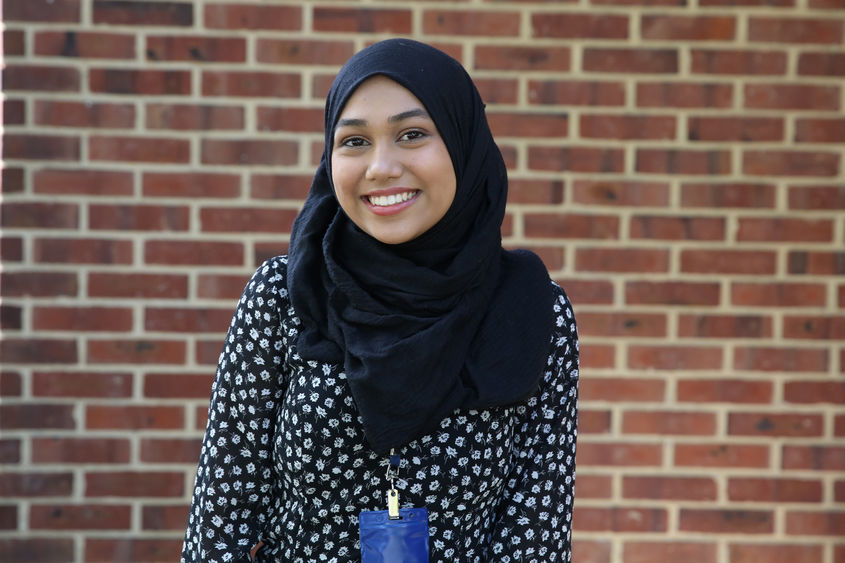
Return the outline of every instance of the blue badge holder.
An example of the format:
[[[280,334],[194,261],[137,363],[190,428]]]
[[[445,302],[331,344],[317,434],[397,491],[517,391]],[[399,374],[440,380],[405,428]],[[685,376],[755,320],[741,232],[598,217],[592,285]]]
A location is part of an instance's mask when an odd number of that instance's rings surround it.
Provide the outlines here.
[[[429,563],[429,536],[427,507],[399,509],[398,518],[390,518],[388,510],[374,511],[363,511],[359,516],[359,523],[362,563]]]

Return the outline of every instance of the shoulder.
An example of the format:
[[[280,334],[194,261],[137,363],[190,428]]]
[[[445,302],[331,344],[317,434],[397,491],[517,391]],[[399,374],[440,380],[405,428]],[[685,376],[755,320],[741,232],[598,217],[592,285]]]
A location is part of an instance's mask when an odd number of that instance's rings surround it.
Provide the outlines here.
[[[553,368],[549,374],[553,376],[560,376],[561,372],[568,373],[569,377],[578,378],[578,372],[577,368],[579,351],[577,328],[574,311],[571,302],[562,287],[552,281],[554,298],[553,307],[554,323],[551,338],[551,350],[548,362],[549,367]]]
[[[555,327],[553,332],[557,334],[566,335],[577,337],[577,331],[574,311],[570,300],[562,287],[552,280],[551,284],[554,298],[553,303],[553,313],[555,321]]]
[[[240,301],[241,305],[247,304],[251,308],[269,308],[283,311],[287,309],[289,300],[287,286],[287,255],[281,255],[267,260],[259,266],[247,283]]]

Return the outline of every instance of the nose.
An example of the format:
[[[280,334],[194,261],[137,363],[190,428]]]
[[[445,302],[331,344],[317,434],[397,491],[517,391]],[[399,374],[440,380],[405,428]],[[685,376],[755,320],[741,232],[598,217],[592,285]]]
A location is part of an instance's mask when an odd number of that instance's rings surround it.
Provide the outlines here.
[[[382,181],[386,179],[398,178],[402,173],[402,165],[396,153],[396,149],[387,143],[379,143],[374,145],[370,153],[370,158],[366,172],[366,179],[372,181]]]

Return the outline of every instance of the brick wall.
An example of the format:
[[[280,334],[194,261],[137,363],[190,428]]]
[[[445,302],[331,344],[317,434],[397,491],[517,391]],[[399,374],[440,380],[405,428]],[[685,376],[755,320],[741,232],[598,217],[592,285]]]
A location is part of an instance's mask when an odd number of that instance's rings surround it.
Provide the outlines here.
[[[2,376],[0,388],[0,561],[112,562],[175,561],[179,550],[214,366],[234,304],[255,266],[282,251],[321,149],[321,103],[337,66],[369,41],[400,34],[427,39],[464,61],[488,102],[490,120],[512,173],[511,206],[504,226],[507,244],[536,249],[575,302],[583,346],[575,560],[579,563],[844,563],[845,559],[845,86],[845,4],[840,0],[578,0],[571,2],[365,2],[5,0],[4,153],[2,220]]]

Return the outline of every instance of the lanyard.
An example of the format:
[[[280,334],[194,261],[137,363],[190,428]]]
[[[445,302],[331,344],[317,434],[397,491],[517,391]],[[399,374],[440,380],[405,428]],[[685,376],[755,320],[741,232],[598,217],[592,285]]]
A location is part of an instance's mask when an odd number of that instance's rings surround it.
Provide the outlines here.
[[[391,449],[388,461],[388,465],[386,473],[386,478],[390,485],[387,496],[388,504],[388,515],[389,519],[394,520],[399,519],[399,501],[398,492],[395,486],[395,482],[399,475],[399,470],[401,463],[401,456],[395,453],[395,449]]]

